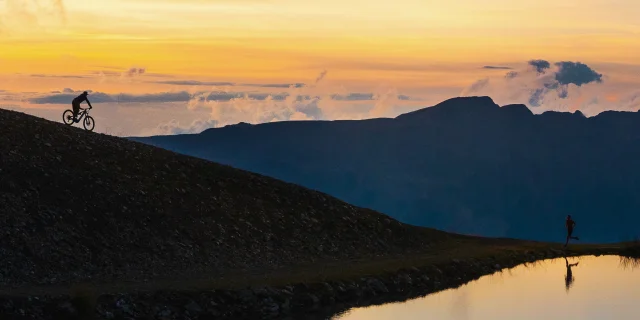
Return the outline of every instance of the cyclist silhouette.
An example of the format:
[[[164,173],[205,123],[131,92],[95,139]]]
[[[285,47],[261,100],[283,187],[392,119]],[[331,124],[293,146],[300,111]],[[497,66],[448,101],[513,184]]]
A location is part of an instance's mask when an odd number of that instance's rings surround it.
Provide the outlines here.
[[[77,120],[77,116],[80,109],[80,104],[84,101],[86,101],[90,108],[92,108],[92,106],[87,97],[89,92],[85,91],[84,92],[75,98],[74,98],[72,102],[73,118],[75,122]]]

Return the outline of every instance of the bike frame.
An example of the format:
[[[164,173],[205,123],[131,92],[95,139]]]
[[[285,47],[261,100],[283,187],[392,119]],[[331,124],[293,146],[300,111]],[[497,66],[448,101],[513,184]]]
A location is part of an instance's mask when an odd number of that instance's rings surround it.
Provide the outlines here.
[[[78,115],[76,119],[75,123],[79,123],[83,118],[84,117],[88,115],[88,110],[92,109],[90,108],[82,108],[79,110],[81,110],[78,114]]]

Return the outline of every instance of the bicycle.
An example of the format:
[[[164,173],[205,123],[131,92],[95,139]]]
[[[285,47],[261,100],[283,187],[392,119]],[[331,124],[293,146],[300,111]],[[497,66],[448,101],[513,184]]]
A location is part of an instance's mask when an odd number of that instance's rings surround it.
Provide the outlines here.
[[[63,121],[66,125],[70,126],[83,120],[83,126],[85,130],[89,131],[93,131],[95,126],[95,122],[93,118],[89,114],[89,110],[93,108],[91,107],[87,108],[82,108],[77,117],[74,121],[73,116],[73,111],[69,109],[63,112]]]

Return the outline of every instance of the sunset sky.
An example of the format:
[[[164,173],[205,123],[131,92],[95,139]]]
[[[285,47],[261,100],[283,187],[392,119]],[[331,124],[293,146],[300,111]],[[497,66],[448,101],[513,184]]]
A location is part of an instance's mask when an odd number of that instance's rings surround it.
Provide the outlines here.
[[[75,93],[90,89],[97,95],[94,112],[98,131],[121,135],[196,132],[209,126],[245,121],[253,123],[294,119],[355,119],[393,116],[460,95],[490,95],[498,104],[526,103],[536,112],[544,110],[582,110],[589,116],[608,109],[637,111],[640,105],[640,2],[633,0],[521,0],[458,0],[442,1],[420,0],[375,1],[329,0],[317,1],[259,0],[0,0],[0,107],[29,113],[57,121]],[[566,85],[567,97],[557,98],[553,91],[531,105],[532,92],[557,71],[556,61],[580,62],[603,77],[600,81]],[[552,63],[546,78],[534,71],[528,61],[541,58]],[[268,94],[311,97],[306,100],[267,98]],[[323,114],[309,114],[301,103],[318,105]],[[235,98],[212,98],[211,93],[232,93]],[[505,80],[505,73],[515,71],[520,75],[513,80]]]

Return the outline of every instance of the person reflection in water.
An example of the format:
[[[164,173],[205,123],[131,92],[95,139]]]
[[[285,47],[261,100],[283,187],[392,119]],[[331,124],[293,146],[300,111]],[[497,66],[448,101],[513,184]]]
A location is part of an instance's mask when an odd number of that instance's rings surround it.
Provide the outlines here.
[[[570,288],[573,284],[574,280],[571,268],[578,265],[579,262],[577,262],[573,264],[569,264],[569,263],[566,257],[563,258],[565,258],[566,266],[567,271],[566,269],[565,281],[566,291],[568,292]]]

